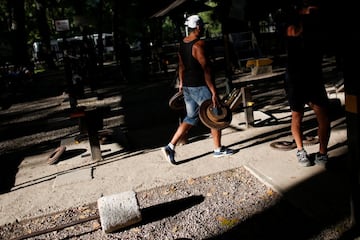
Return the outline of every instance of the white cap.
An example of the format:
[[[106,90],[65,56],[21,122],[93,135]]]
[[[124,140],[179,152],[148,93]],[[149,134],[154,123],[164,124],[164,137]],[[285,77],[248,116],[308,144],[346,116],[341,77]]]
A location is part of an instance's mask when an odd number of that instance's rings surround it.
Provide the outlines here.
[[[190,28],[196,28],[197,25],[202,24],[203,24],[203,22],[199,15],[194,15],[190,16],[186,19],[185,24],[187,26]]]

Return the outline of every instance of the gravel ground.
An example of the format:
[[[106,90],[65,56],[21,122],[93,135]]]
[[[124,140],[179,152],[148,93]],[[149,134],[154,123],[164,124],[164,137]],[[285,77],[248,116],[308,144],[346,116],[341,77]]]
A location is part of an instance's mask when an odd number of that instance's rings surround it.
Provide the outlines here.
[[[138,202],[142,215],[142,221],[139,223],[113,233],[106,234],[102,231],[96,203],[72,208],[65,211],[39,217],[12,224],[8,224],[0,227],[0,239],[157,239],[189,239],[193,240],[200,239],[266,239],[275,237],[279,239],[338,239],[350,226],[347,219],[335,226],[322,226],[306,216],[300,211],[282,199],[281,195],[262,183],[243,167],[237,169],[226,171],[200,178],[187,180],[173,184],[147,190],[137,193]]]

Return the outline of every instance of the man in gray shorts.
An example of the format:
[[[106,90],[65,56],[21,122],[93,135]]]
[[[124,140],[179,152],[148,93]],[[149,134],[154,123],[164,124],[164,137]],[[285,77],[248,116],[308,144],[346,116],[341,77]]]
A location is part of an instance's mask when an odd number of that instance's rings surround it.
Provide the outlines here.
[[[327,95],[322,76],[322,46],[324,42],[320,30],[322,28],[321,19],[321,13],[319,7],[314,0],[304,0],[304,5],[297,9],[286,30],[287,39],[288,55],[287,69],[285,81],[285,87],[292,115],[291,124],[291,131],[297,147],[297,156],[299,164],[306,167],[312,165],[308,155],[303,146],[303,134],[301,128],[305,104],[307,104],[315,113],[318,124],[319,152],[315,154],[315,164],[325,165],[328,160],[327,149],[330,136],[330,122],[328,112],[329,101]]]

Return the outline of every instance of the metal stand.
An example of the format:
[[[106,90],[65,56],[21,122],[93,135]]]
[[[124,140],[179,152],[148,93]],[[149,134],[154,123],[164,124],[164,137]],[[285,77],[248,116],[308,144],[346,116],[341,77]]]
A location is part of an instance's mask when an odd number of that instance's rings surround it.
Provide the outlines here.
[[[254,122],[253,107],[252,107],[253,105],[251,91],[250,87],[242,87],[241,90],[241,92],[243,104],[245,116],[246,126],[247,127],[253,126]]]
[[[100,161],[103,159],[101,153],[99,137],[98,131],[102,129],[103,127],[103,118],[102,114],[101,109],[96,108],[92,108],[88,109],[85,108],[80,110],[81,111],[75,114],[72,114],[73,119],[74,117],[79,118],[79,126],[80,134],[87,134],[88,136],[90,147],[92,160],[96,161]]]
[[[103,126],[102,115],[99,110],[100,109],[94,108],[90,109],[85,109],[85,123],[87,127],[87,131],[89,139],[90,146],[92,159],[95,161],[99,161],[102,160],[99,138],[98,134],[98,130],[102,129]]]

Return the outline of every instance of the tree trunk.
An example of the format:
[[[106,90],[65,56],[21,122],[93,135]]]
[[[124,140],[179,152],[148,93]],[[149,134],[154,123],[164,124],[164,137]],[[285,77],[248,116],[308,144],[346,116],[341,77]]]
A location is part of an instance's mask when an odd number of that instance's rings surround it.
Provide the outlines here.
[[[26,0],[20,0],[12,1],[14,0],[9,0],[9,5],[12,6],[14,14],[12,21],[13,21],[13,28],[12,28],[14,35],[14,64],[23,65],[28,65],[30,61],[29,60],[28,50],[26,40],[27,38],[25,30],[25,16],[24,1]]]

